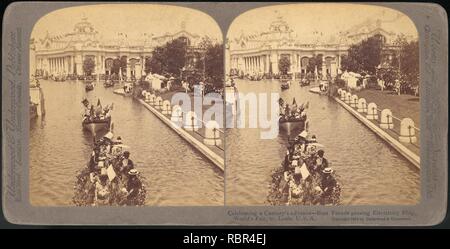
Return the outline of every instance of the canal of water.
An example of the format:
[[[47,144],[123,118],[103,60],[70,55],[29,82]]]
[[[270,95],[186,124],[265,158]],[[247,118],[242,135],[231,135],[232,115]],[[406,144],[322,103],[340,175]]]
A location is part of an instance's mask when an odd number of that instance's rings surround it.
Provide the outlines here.
[[[81,121],[82,106],[81,101],[86,96],[91,103],[96,104],[99,97],[103,105],[114,103],[113,118],[115,135],[122,137],[123,143],[130,146],[131,159],[137,164],[136,168],[146,177],[147,195],[146,205],[175,205],[179,206],[198,205],[223,205],[224,199],[223,173],[169,128],[137,101],[131,98],[113,94],[113,88],[104,88],[102,84],[97,83],[93,91],[86,93],[84,83],[80,81],[73,81],[57,82],[40,80],[45,98],[46,115],[30,121],[29,157],[30,161],[30,200],[32,205],[43,206],[61,206],[72,205],[71,201],[76,172],[87,164],[92,148],[93,138],[90,133],[82,130]]]
[[[309,101],[309,108],[307,112],[310,124],[310,134],[315,134],[319,143],[325,145],[325,156],[340,177],[340,182],[343,188],[341,202],[345,205],[362,205],[417,204],[420,199],[420,172],[392,148],[333,100],[325,96],[314,94],[308,91],[309,87],[300,87],[297,83],[293,83],[289,90],[281,91],[279,82],[275,80],[254,81],[236,80],[237,90],[243,93],[262,93],[279,92],[281,97],[291,103],[294,96],[298,104]],[[268,140],[260,139],[260,129],[227,129],[226,142],[226,205],[265,205],[271,178],[271,171],[275,168],[280,166],[286,152],[287,138],[286,134],[280,133],[277,138]]]

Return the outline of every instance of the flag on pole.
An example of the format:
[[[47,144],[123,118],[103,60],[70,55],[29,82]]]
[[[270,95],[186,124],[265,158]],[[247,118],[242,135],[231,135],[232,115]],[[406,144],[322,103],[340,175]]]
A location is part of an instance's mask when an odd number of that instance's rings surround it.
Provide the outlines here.
[[[112,181],[116,176],[116,174],[111,164],[107,169],[106,172],[110,181]]]
[[[305,179],[310,175],[310,172],[309,172],[305,163],[303,163],[300,169],[300,173],[302,174],[302,178]]]

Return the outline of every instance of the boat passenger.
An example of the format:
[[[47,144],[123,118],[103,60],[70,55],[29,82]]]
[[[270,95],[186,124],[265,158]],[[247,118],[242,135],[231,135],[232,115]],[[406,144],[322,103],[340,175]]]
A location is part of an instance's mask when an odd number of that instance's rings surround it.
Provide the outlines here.
[[[308,134],[304,129],[295,139],[295,143],[298,144],[304,144],[306,143],[306,139],[308,135]]]
[[[309,143],[316,143],[317,142],[316,135],[312,135],[311,140],[310,138]]]
[[[113,144],[117,145],[118,144],[122,144],[122,140],[120,136],[118,136],[114,142],[113,140]]]
[[[294,198],[298,201],[301,201],[304,189],[303,186],[302,174],[301,173],[300,167],[296,167],[293,175],[289,183],[289,187],[288,204],[290,204]]]
[[[135,202],[134,204],[137,195],[138,195],[140,190],[142,186],[142,184],[140,180],[137,176],[139,173],[140,172],[135,169],[132,169],[128,171],[128,175],[129,177],[126,185],[127,195],[127,205],[135,205]]]
[[[94,205],[98,205],[101,206],[105,205],[109,205],[110,193],[110,186],[108,182],[108,176],[105,174],[103,174],[98,177],[98,181],[96,183],[94,201]]]
[[[288,118],[291,114],[291,110],[289,104],[286,104],[285,109],[285,114],[287,120]]]
[[[134,169],[134,164],[132,160],[130,158],[129,160],[130,153],[129,151],[125,151],[123,154],[122,160],[120,162],[119,169],[122,174],[122,179],[126,181],[128,177],[128,172],[132,169]]]
[[[328,198],[330,198],[332,194],[334,189],[337,185],[337,183],[335,179],[332,174],[333,172],[333,170],[332,169],[328,167],[323,170],[323,177],[321,183],[322,195],[322,204],[324,204]]]
[[[89,115],[91,122],[92,120],[95,116],[94,104],[93,106],[92,103],[89,111]]]
[[[112,138],[113,140],[114,134],[110,131],[103,136],[103,137],[106,143],[110,144],[111,142],[112,144]]]
[[[111,112],[109,109],[105,112],[104,117],[106,119],[111,117]]]
[[[98,163],[99,150],[98,148],[94,148],[94,150],[92,152],[88,166],[90,173],[96,171],[96,167]]]
[[[296,102],[295,99],[296,98],[294,98],[292,106],[292,109],[294,112],[297,111],[298,107]]]
[[[324,151],[320,149],[319,151],[318,149],[317,155],[315,160],[314,169],[317,172],[323,172],[327,167],[328,169],[328,162],[326,158],[324,156]]]
[[[283,164],[283,169],[284,171],[288,171],[289,170],[290,160],[290,153],[288,149],[286,152],[286,153]]]
[[[298,160],[293,160],[290,166],[290,169],[295,169],[299,164],[298,165]]]

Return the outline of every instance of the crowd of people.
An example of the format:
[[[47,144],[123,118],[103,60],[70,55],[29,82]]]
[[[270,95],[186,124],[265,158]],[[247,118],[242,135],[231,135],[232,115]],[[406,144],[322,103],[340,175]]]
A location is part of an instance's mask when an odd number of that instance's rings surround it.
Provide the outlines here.
[[[84,99],[83,99],[82,103],[84,107],[83,114],[83,118],[82,122],[92,122],[110,119],[112,110],[113,108],[113,104],[102,107],[100,100],[99,99],[95,108],[94,105],[90,104],[88,100],[86,98]]]
[[[322,145],[318,143],[315,135],[309,136],[307,131],[302,131],[289,145],[281,168],[277,169],[273,175],[272,197],[277,199],[270,202],[277,204],[284,203],[288,205],[339,205],[341,189],[334,172],[325,156],[325,152]]]
[[[295,98],[293,99],[293,103],[290,105],[285,102],[281,97],[279,100],[279,104],[280,112],[279,110],[280,116],[280,122],[287,121],[302,120],[306,120],[307,116],[306,115],[306,110],[309,105],[309,101],[305,104],[297,105]]]
[[[123,145],[122,140],[120,136],[113,140],[114,135],[109,131],[105,136],[96,141],[86,169],[79,177],[78,182],[79,187],[84,190],[86,194],[85,198],[87,203],[91,203],[93,206],[114,205],[142,205],[145,199],[145,195],[142,183],[137,170],[133,161],[130,157],[130,153],[127,149],[127,146]]]

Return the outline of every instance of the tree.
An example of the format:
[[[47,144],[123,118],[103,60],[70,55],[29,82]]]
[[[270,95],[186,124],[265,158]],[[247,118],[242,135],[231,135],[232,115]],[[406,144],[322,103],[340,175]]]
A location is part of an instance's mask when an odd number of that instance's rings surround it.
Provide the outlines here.
[[[119,58],[115,58],[113,61],[111,69],[112,74],[119,74],[120,69],[121,65],[121,62]]]
[[[176,39],[171,42],[167,43],[165,51],[166,59],[167,62],[166,65],[165,71],[170,74],[178,75],[179,74],[181,69],[184,67],[186,62],[187,46],[186,42],[183,39],[180,38]]]
[[[122,56],[120,59],[120,66],[122,74],[126,73],[127,65],[127,58],[126,56]],[[127,76],[128,78],[128,75]]]
[[[323,56],[320,54],[309,59],[308,64],[306,70],[308,72],[315,72],[316,67],[318,69],[316,70],[321,70],[322,66],[322,64]]]
[[[95,66],[95,62],[92,58],[88,57],[83,62],[83,70],[85,74],[86,75],[90,76],[94,72]]]
[[[162,46],[160,46],[155,48],[153,52],[151,57],[146,61],[145,69],[146,73],[152,72],[153,73],[159,74],[163,74],[163,71],[165,67],[166,69],[165,50],[164,52],[165,48]]]
[[[291,65],[290,61],[288,57],[281,57],[279,60],[278,64],[279,70],[283,76],[287,74],[289,70]]]
[[[205,71],[206,77],[210,78],[211,79],[214,86],[219,88],[223,87],[224,71],[223,58],[224,60],[223,53],[223,45],[221,44],[211,44],[207,49],[205,53]]]
[[[150,59],[146,60],[145,69],[146,73],[151,72],[159,74],[170,74],[179,75],[181,68],[183,68],[186,62],[187,46],[186,42],[183,39],[179,38],[162,45],[155,48]]]
[[[366,73],[375,74],[377,66],[380,65],[381,59],[381,55],[383,43],[382,39],[376,36],[372,36],[364,40],[357,44],[351,45],[348,51],[348,55],[341,61],[342,69],[355,72],[361,73],[366,72]]]
[[[400,59],[399,63],[400,71],[405,80],[413,86],[418,86],[419,84],[419,45],[417,39],[416,41],[406,42],[400,49]]]

